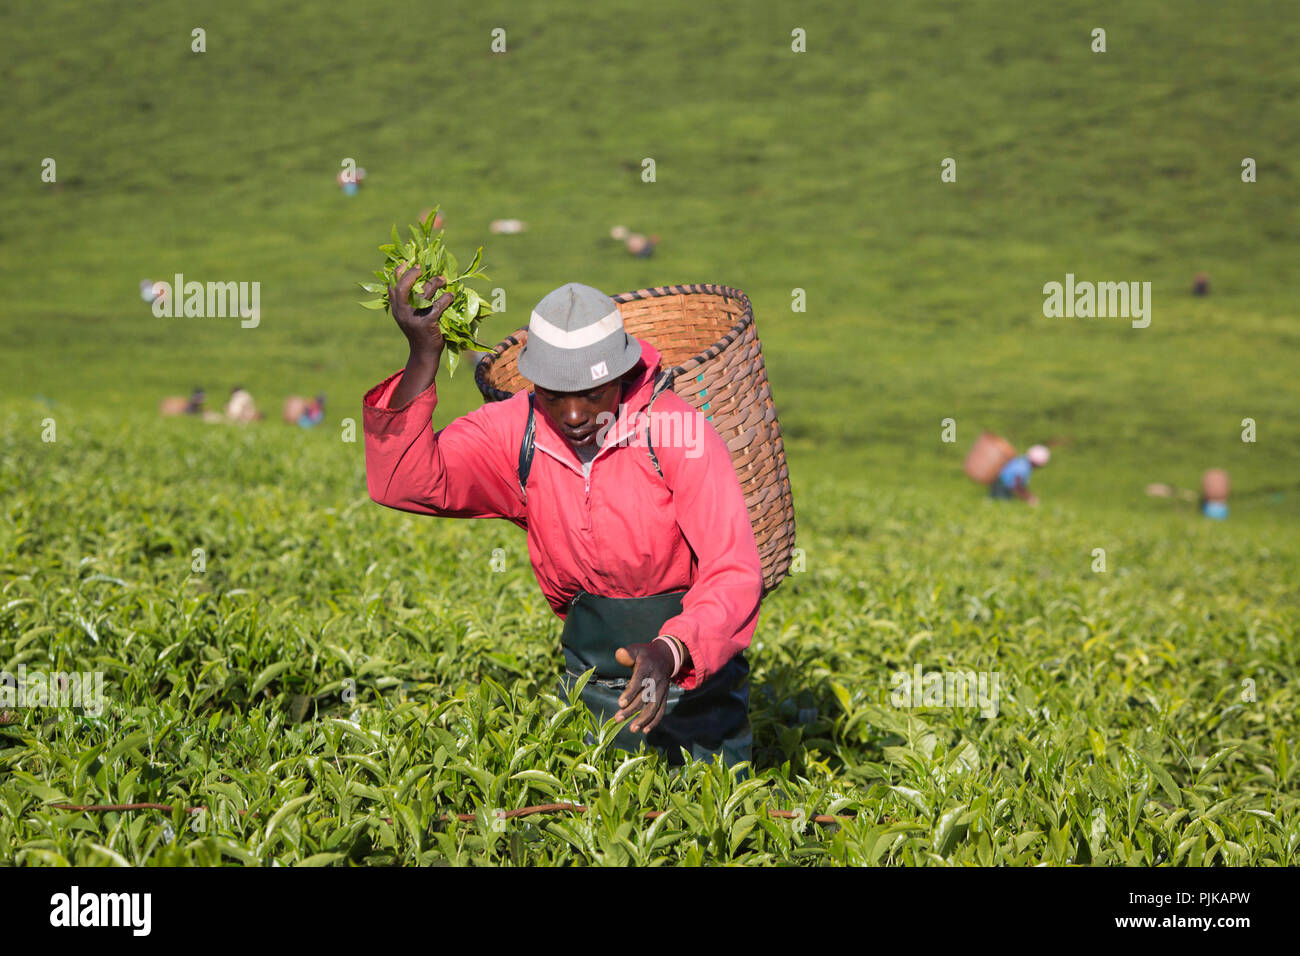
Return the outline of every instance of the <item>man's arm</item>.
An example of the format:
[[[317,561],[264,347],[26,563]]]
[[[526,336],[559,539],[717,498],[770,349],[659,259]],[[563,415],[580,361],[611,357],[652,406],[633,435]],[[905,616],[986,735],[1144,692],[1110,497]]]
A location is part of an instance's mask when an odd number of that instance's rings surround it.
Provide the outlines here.
[[[673,491],[673,506],[677,523],[696,558],[697,578],[683,598],[683,612],[665,622],[659,632],[677,638],[686,649],[686,658],[677,679],[684,690],[694,688],[721,669],[733,656],[748,647],[756,628],[763,586],[761,563],[744,497],[726,446],[719,434],[703,416],[688,406],[689,414],[698,416],[700,441],[697,448],[655,448]]]
[[[1012,491],[1019,499],[1031,505],[1035,505],[1039,502],[1036,495],[1030,492],[1027,484],[1023,478],[1017,478]]]
[[[522,494],[505,446],[510,442],[510,412],[501,405],[485,406],[463,416],[435,434],[430,419],[438,401],[434,382],[444,346],[437,319],[452,299],[445,293],[429,309],[413,310],[406,298],[419,273],[415,268],[400,274],[397,288],[389,291],[394,318],[407,338],[410,349],[406,368],[369,391],[362,401],[368,491],[373,500],[388,507],[416,513],[455,517],[506,517],[518,521],[524,514]],[[423,286],[429,299],[446,281],[440,276]]]
[[[694,448],[669,447],[655,449],[672,493],[675,518],[695,557],[696,579],[682,599],[683,611],[660,626],[659,637],[669,637],[681,652],[682,664],[674,677],[684,691],[694,689],[722,668],[736,654],[748,647],[757,623],[763,585],[761,564],[745,501],[725,443],[703,416],[678,399],[677,413],[697,416],[693,422],[700,440]],[[619,702],[618,721],[638,713],[629,730],[647,734],[659,724],[666,710],[667,686],[675,661],[665,642],[656,638],[653,642],[617,649],[616,661],[635,670]],[[669,407],[676,403],[666,396],[659,400]]]
[[[511,411],[503,402],[480,407],[434,432],[431,419],[437,404],[436,386],[432,384],[403,407],[390,407],[392,394],[400,390],[407,373],[402,371],[369,390],[362,404],[368,493],[374,501],[394,509],[428,515],[469,518],[503,517],[518,521],[525,515],[524,502],[515,471],[515,457],[509,450],[513,428]]]

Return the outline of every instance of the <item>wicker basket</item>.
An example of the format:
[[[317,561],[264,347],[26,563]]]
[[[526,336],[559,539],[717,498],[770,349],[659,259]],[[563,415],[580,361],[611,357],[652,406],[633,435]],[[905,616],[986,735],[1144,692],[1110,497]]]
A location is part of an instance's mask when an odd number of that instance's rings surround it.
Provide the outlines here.
[[[751,304],[744,292],[729,287],[712,285],[661,286],[612,296],[620,309],[627,334],[650,341],[661,353],[663,370],[672,376],[672,391],[707,417],[726,443],[745,498],[761,560],[765,594],[773,590],[788,573],[796,537],[791,489],[781,433],[755,327]],[[516,359],[527,339],[526,327],[506,338],[478,362],[474,379],[488,401],[502,401],[531,384],[518,373]]]
[[[1002,469],[1016,454],[1015,448],[1007,441],[994,433],[987,431],[983,431],[973,445],[964,463],[964,470],[968,477],[981,484],[987,485],[996,480]]]

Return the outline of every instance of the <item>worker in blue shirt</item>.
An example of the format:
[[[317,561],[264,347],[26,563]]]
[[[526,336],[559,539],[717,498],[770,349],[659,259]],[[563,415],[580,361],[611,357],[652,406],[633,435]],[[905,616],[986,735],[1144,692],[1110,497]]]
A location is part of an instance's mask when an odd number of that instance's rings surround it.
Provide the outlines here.
[[[1001,470],[998,476],[990,486],[991,497],[999,499],[1008,499],[1015,497],[1031,505],[1038,504],[1038,498],[1028,488],[1030,477],[1034,469],[1044,467],[1050,459],[1050,451],[1046,446],[1039,444],[1030,447],[1025,454],[1012,458]]]

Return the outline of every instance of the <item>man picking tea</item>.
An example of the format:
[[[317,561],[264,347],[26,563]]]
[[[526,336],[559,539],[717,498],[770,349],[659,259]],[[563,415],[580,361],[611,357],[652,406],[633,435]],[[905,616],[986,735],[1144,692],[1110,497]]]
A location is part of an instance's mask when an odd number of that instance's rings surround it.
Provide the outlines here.
[[[396,289],[388,289],[393,315],[409,344],[408,364],[363,397],[367,482],[372,500],[394,509],[440,517],[503,518],[526,530],[531,564],[545,597],[564,623],[561,642],[567,669],[560,682],[567,693],[585,670],[595,670],[580,696],[601,721],[637,716],[616,738],[615,747],[635,750],[642,739],[680,763],[680,747],[699,760],[718,753],[728,765],[751,759],[752,736],[748,717],[748,664],[743,654],[756,628],[763,585],[760,559],[740,486],[723,439],[701,415],[696,447],[656,437],[652,450],[632,434],[652,415],[700,416],[669,388],[655,394],[661,355],[649,342],[627,335],[615,301],[594,288],[572,282],[546,295],[532,313],[517,370],[535,386],[502,402],[485,404],[434,433],[430,421],[437,402],[435,379],[444,347],[438,318],[452,299],[445,292],[426,310],[408,304],[419,269],[398,273]],[[446,281],[438,276],[422,286],[424,298],[432,300]]]

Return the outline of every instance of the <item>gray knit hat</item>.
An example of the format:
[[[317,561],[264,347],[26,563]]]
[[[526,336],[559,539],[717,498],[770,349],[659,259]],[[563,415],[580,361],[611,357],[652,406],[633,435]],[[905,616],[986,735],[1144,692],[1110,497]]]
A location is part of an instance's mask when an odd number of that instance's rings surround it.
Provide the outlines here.
[[[625,333],[621,314],[613,299],[596,289],[579,283],[569,283],[547,294],[531,313],[526,344],[516,360],[519,373],[535,384],[553,392],[579,392],[612,381],[630,370],[641,357],[640,340]]]

